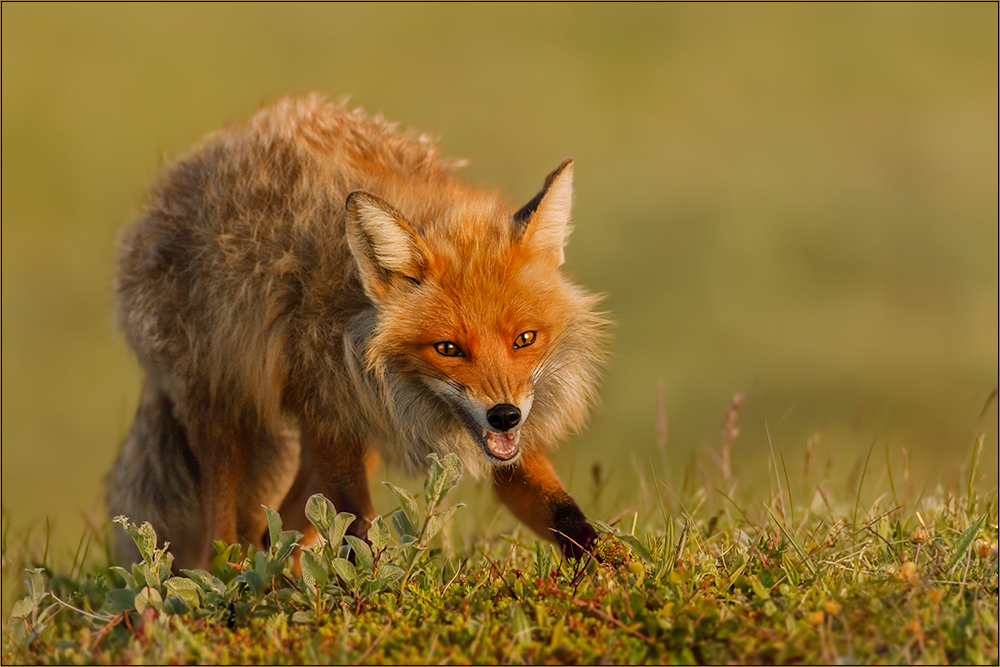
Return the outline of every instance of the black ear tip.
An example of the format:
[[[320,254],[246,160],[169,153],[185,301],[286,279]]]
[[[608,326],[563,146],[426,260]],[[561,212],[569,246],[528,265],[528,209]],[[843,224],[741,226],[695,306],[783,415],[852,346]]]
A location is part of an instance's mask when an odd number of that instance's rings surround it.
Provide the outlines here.
[[[552,183],[556,177],[563,173],[566,169],[571,167],[574,163],[574,158],[571,157],[564,160],[555,170],[550,173],[546,179],[544,189],[547,189]]]
[[[370,199],[372,196],[368,193],[362,190],[354,190],[348,194],[345,200],[345,205],[349,206],[358,203],[362,199]]]
[[[540,204],[544,196],[555,179],[566,169],[572,166],[575,159],[571,157],[566,159],[553,171],[546,177],[544,185],[541,191],[530,201],[513,215],[512,219],[515,224],[522,227],[526,225]]]
[[[350,214],[357,214],[362,206],[376,207],[384,209],[391,208],[381,199],[372,193],[362,190],[354,190],[347,195],[344,205],[344,210]]]
[[[351,191],[347,196],[344,204],[345,210],[350,211],[354,211],[359,203],[359,199],[362,194],[362,191]]]

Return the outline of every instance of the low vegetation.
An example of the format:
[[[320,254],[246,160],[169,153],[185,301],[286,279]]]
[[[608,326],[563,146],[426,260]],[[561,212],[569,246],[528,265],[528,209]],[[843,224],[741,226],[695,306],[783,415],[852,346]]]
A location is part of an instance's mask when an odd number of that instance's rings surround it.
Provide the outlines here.
[[[484,535],[465,553],[457,553],[440,532],[462,508],[446,500],[462,473],[457,458],[433,459],[420,502],[404,489],[389,485],[400,507],[373,523],[366,542],[344,534],[354,516],[338,511],[322,495],[310,498],[306,513],[321,537],[314,546],[299,546],[300,533],[282,530],[280,516],[268,509],[270,548],[243,555],[238,547],[217,542],[211,571],[172,571],[172,557],[149,526],[116,520],[138,544],[143,560],[131,568],[84,566],[81,557],[63,572],[4,540],[4,568],[26,567],[23,595],[5,616],[2,662],[9,663],[629,663],[998,663],[998,510],[996,489],[981,498],[974,484],[984,439],[979,438],[968,458],[962,491],[941,488],[912,501],[900,498],[889,467],[889,489],[870,507],[861,507],[860,496],[837,503],[820,483],[803,503],[793,504],[782,462],[771,456],[772,489],[755,500],[736,501],[738,482],[728,470],[728,441],[716,455],[716,486],[701,485],[681,501],[647,469],[656,502],[647,518],[636,512],[595,524],[604,535],[594,556],[565,562],[550,545],[523,536],[491,541]],[[708,493],[724,499],[720,505],[704,502]]]

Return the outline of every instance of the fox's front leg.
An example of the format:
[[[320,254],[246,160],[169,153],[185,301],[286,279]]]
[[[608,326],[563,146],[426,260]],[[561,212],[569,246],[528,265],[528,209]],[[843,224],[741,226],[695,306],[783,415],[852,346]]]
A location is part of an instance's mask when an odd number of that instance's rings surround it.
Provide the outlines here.
[[[286,506],[294,517],[300,514],[304,520],[304,503],[312,493],[322,493],[333,503],[338,512],[351,512],[356,518],[348,528],[347,533],[366,540],[368,530],[376,515],[370,494],[367,475],[368,447],[363,438],[348,436],[331,436],[322,430],[307,424],[302,429],[302,451],[299,475],[283,506],[283,512]]]
[[[202,507],[205,531],[202,543],[195,551],[201,551],[200,561],[188,567],[207,568],[215,553],[211,541],[219,539],[233,545],[239,541],[237,526],[239,491],[241,479],[241,459],[239,455],[242,433],[238,427],[226,425],[223,420],[215,418],[210,414],[188,421],[188,432],[192,449],[199,463]]]
[[[580,557],[584,551],[589,551],[597,537],[596,532],[566,490],[547,457],[538,453],[524,456],[516,465],[494,469],[493,479],[495,491],[500,500],[522,521],[539,535],[559,544],[566,557]]]

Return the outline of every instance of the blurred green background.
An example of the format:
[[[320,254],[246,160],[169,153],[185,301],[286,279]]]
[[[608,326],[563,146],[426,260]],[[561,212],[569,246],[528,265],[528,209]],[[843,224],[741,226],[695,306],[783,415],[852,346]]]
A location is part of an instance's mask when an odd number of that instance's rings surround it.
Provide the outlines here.
[[[527,201],[561,159],[576,157],[575,231],[567,252],[569,272],[605,299],[617,323],[611,361],[590,428],[556,458],[557,466],[586,507],[594,462],[610,477],[605,517],[635,501],[635,470],[659,455],[655,425],[658,382],[663,381],[668,431],[666,458],[674,482],[704,446],[717,447],[731,395],[746,393],[732,454],[747,486],[767,482],[767,433],[795,478],[809,437],[842,480],[852,479],[873,441],[880,462],[909,451],[917,485],[954,481],[976,432],[986,433],[983,490],[996,492],[997,407],[983,408],[998,381],[998,14],[997,4],[841,5],[39,5],[2,5],[2,501],[7,525],[44,532],[45,516],[52,521],[54,543],[75,546],[86,512],[100,518],[99,486],[131,421],[141,375],[112,320],[116,233],[140,212],[146,188],[165,163],[203,135],[282,95],[319,91],[440,136],[445,155],[469,158],[468,181],[503,191],[512,203]]]

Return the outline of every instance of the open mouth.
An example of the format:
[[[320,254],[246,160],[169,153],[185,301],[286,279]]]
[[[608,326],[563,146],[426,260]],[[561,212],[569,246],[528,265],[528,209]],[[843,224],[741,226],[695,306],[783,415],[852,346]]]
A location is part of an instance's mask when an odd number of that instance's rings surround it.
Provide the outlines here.
[[[498,463],[508,463],[517,458],[520,452],[519,442],[520,438],[520,429],[501,433],[495,433],[487,430],[480,426],[478,422],[459,407],[455,406],[454,411],[472,438],[490,459]]]
[[[486,443],[486,447],[490,454],[503,461],[509,461],[518,455],[519,451],[520,430],[511,432],[501,433],[484,432]]]

